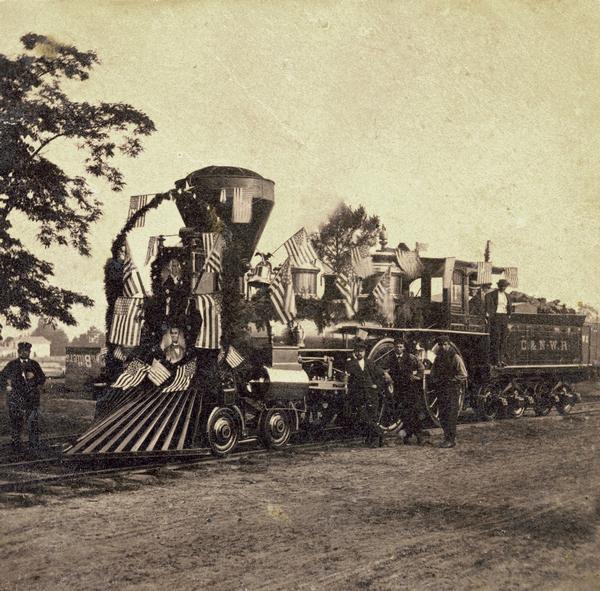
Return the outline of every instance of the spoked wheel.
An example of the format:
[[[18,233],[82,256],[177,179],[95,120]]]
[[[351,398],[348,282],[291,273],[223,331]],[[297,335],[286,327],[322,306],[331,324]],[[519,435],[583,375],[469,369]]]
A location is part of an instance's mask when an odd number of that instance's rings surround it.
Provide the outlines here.
[[[209,446],[213,455],[220,457],[226,456],[234,450],[238,443],[240,430],[238,421],[233,411],[228,408],[222,407],[212,414],[207,425],[207,437]]]
[[[440,425],[439,414],[439,408],[438,391],[435,389],[430,389],[426,387],[424,390],[423,395],[425,405],[430,417],[434,424],[438,426]],[[461,391],[459,397],[458,411],[459,416],[463,409],[465,394],[465,390],[464,386],[461,386]]]
[[[567,384],[563,384],[555,391],[559,398],[559,402],[556,403],[556,407],[558,412],[562,415],[568,415],[571,411],[574,405],[577,400],[577,397],[573,390],[571,386]]]
[[[476,412],[482,420],[491,421],[495,420],[498,416],[501,408],[501,404],[499,401],[500,388],[499,384],[493,382],[484,384],[480,387],[476,397]]]
[[[399,400],[398,394],[394,392],[393,384],[388,384],[382,401],[377,424],[381,434],[391,434],[400,430],[403,426],[402,413],[402,407]]]
[[[291,421],[289,412],[283,410],[273,409],[265,411],[261,417],[259,430],[261,443],[267,447],[273,449],[283,447],[289,441],[292,431]]]
[[[553,405],[553,401],[551,396],[552,386],[546,382],[540,382],[534,386],[534,411],[537,416],[545,416],[549,414]]]

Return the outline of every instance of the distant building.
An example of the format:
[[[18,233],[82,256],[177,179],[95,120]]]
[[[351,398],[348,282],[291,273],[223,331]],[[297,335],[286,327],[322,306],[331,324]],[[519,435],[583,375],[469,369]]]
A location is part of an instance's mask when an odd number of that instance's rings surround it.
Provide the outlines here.
[[[18,353],[18,342],[28,342],[32,344],[31,355],[32,358],[39,358],[50,357],[50,350],[51,342],[43,336],[26,336],[15,339],[9,337],[1,341],[0,342],[0,358],[16,358]]]

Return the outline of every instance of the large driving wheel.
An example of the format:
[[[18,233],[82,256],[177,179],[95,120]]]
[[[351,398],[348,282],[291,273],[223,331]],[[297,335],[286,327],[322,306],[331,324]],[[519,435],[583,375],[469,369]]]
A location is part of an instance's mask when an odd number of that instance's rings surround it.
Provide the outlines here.
[[[549,414],[553,405],[553,399],[551,394],[552,390],[552,385],[547,382],[540,382],[534,386],[534,411],[537,416],[545,416]]]
[[[211,415],[207,424],[207,439],[212,454],[219,457],[224,457],[233,451],[238,443],[240,430],[238,420],[233,410],[222,406]]]
[[[501,408],[501,404],[499,400],[500,389],[500,385],[494,382],[490,382],[482,385],[477,392],[475,409],[479,417],[483,420],[490,421],[495,420],[498,416]]]
[[[265,447],[272,448],[278,448],[282,447],[289,441],[292,431],[291,421],[289,412],[277,409],[270,409],[265,411],[261,417],[259,425],[259,436],[261,441]]]

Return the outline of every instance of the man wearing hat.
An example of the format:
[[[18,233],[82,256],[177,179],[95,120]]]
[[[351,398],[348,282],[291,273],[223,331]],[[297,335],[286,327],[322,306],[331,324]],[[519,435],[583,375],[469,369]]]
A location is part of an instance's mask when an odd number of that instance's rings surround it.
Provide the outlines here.
[[[363,340],[355,339],[353,346],[353,354],[346,362],[346,372],[348,387],[348,394],[351,402],[358,411],[358,419],[360,427],[365,436],[365,444],[374,447],[383,445],[383,438],[377,426],[379,410],[379,395],[384,378],[383,372],[370,360],[365,358],[366,346]]]
[[[32,345],[26,342],[19,342],[18,347],[18,358],[9,362],[0,373],[0,389],[7,389],[7,405],[12,434],[12,444],[14,449],[19,449],[21,444],[21,433],[26,422],[29,434],[29,444],[33,449],[39,445],[39,424],[38,411],[40,403],[39,387],[44,384],[46,377],[39,364],[29,358]]]
[[[395,396],[400,398],[403,402],[404,440],[407,444],[411,436],[415,436],[420,445],[423,434],[420,413],[424,365],[414,354],[410,353],[406,343],[402,337],[396,337],[394,341],[394,352],[390,355],[389,368],[389,374],[393,383]]]
[[[505,290],[510,284],[506,279],[500,279],[497,283],[497,289],[493,290],[486,294],[485,299],[485,309],[486,317],[489,323],[490,339],[490,360],[493,365],[501,366],[505,365],[504,360],[504,349],[508,331],[508,322],[513,310],[513,306],[511,297]]]
[[[446,448],[455,447],[457,421],[459,412],[459,403],[461,390],[467,378],[467,371],[461,356],[457,352],[446,335],[437,340],[438,350],[432,366],[430,377],[431,383],[437,394],[439,413],[439,418],[444,434],[444,439],[439,447]]]

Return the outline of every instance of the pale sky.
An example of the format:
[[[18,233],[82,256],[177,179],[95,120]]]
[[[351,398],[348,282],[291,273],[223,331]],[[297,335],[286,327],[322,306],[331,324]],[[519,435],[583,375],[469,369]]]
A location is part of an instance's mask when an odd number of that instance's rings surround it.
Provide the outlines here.
[[[388,229],[390,244],[429,242],[428,255],[480,260],[486,239],[493,241],[492,259],[497,265],[519,267],[520,291],[575,305],[578,300],[600,306],[600,206],[597,198],[600,176],[600,3],[593,1],[450,1],[360,2],[176,1],[168,2],[0,1],[0,53],[18,52],[20,35],[31,31],[98,52],[101,62],[87,83],[73,85],[76,96],[92,101],[125,101],[147,113],[158,127],[139,158],[121,163],[128,186],[123,194],[111,194],[104,185],[93,183],[106,205],[105,218],[92,229],[93,257],[85,260],[58,246],[43,254],[56,264],[57,283],[95,297],[96,308],[75,312],[81,325],[66,332],[76,334],[94,324],[103,328],[104,304],[102,268],[112,239],[125,220],[130,195],[165,191],[191,171],[213,164],[247,167],[275,181],[276,205],[258,249],[273,249],[303,225],[314,229],[341,199],[379,215]],[[138,266],[148,234],[177,230],[182,223],[169,203],[137,238]],[[77,159],[62,145],[47,153],[72,168]]]

